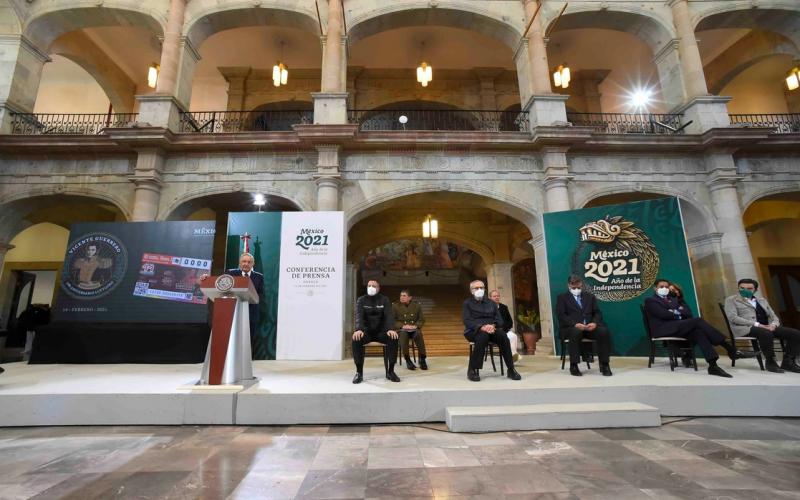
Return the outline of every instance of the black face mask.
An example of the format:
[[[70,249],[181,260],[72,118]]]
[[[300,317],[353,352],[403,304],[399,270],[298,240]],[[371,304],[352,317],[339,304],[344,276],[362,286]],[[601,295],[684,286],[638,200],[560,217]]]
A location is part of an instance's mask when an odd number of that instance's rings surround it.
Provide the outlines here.
[[[676,292],[672,291],[669,292],[669,297],[676,298],[678,297],[678,294]]]

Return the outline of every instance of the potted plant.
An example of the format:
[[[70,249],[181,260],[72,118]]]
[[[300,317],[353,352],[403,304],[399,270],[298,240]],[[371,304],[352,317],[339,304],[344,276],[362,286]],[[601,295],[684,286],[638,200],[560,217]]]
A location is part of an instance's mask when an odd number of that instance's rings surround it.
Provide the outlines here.
[[[523,327],[521,328],[524,342],[526,347],[526,354],[531,355],[535,353],[536,343],[539,337],[537,331],[537,326],[540,322],[540,317],[537,311],[525,308],[517,314],[518,323]]]

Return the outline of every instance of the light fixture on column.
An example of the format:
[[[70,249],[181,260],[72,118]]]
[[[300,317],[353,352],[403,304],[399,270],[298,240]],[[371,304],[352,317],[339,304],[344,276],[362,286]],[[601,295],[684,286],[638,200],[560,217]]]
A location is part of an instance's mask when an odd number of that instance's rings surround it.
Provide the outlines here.
[[[800,88],[800,66],[795,66],[789,73],[786,77],[785,80],[788,90],[792,91]],[[796,63],[800,64],[797,60]]]
[[[423,57],[423,60],[420,65],[416,70],[417,76],[417,80],[423,87],[427,87],[428,83],[432,80],[432,67],[425,62]],[[424,49],[424,41],[421,45],[422,46],[421,53]]]
[[[438,221],[429,214],[423,222],[422,227],[422,232],[423,238],[438,239]]]
[[[571,78],[571,74],[570,69],[565,63],[554,70],[553,77],[555,87],[566,89],[569,85]]]
[[[284,42],[282,41],[280,42],[281,50],[281,57],[273,67],[273,72],[272,77],[274,86],[279,87],[282,85],[286,85],[288,81],[288,68],[280,59],[284,58],[283,57],[283,50]]]
[[[159,64],[153,62],[148,69],[147,81],[148,87],[152,88],[156,88],[157,85],[160,68]]]

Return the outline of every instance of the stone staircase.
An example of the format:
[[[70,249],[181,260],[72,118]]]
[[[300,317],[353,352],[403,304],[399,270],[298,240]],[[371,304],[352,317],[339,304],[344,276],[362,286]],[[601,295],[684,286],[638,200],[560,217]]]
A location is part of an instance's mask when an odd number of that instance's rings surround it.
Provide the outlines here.
[[[468,294],[466,287],[455,285],[420,285],[410,287],[414,300],[421,303],[426,322],[423,330],[428,356],[467,356],[469,352],[468,344],[463,335],[463,324],[461,320],[461,307]],[[399,300],[399,294],[402,287],[382,287],[381,292],[389,297],[393,302]]]

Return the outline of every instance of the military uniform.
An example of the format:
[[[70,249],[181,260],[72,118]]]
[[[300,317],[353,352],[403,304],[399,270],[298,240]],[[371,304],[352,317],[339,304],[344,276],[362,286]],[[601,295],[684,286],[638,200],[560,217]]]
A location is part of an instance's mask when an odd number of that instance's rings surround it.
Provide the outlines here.
[[[409,333],[411,333],[413,339],[418,349],[420,360],[426,359],[426,351],[422,331],[422,327],[425,321],[421,305],[415,301],[411,301],[407,304],[397,301],[392,304],[393,315],[395,323],[395,330],[400,334],[400,344],[403,356],[409,359]],[[416,327],[416,333],[407,331],[402,328],[405,325],[412,325]]]

